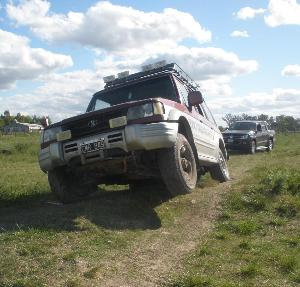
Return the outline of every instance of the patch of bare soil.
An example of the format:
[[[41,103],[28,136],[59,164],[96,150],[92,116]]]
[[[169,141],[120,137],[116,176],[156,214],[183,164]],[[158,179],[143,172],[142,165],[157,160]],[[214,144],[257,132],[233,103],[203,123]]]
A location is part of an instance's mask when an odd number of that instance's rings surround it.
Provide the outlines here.
[[[232,181],[212,187],[199,188],[191,194],[170,200],[166,205],[171,204],[171,207],[166,206],[162,208],[173,208],[175,203],[183,205],[183,209],[179,211],[179,216],[175,218],[173,223],[155,230],[143,231],[143,234],[138,241],[134,242],[128,253],[124,256],[117,256],[111,261],[106,263],[113,266],[113,273],[109,272],[104,281],[102,286],[158,286],[165,280],[167,275],[182,268],[182,259],[200,243],[205,241],[206,236],[210,231],[213,226],[213,223],[218,213],[218,206],[221,200],[221,196],[230,186]]]
[[[126,255],[119,256],[115,256],[113,261],[107,263],[113,266],[113,272],[109,272],[100,285],[109,286],[138,287],[145,286],[149,287],[154,286],[161,286],[162,282],[166,281],[168,275],[174,273],[182,271],[184,260],[193,249],[200,244],[205,243],[207,235],[212,229],[216,218],[220,210],[220,203],[222,199],[222,195],[228,191],[238,178],[240,178],[250,167],[245,158],[238,157],[239,159],[238,164],[231,168],[231,180],[222,184],[217,184],[211,187],[198,188],[191,194],[178,197],[172,199],[161,206],[156,208],[157,213],[160,214],[160,208],[165,209],[177,207],[181,205],[183,209],[175,210],[179,214],[175,218],[173,223],[164,225],[158,229],[143,231],[143,234],[138,241],[134,242]]]

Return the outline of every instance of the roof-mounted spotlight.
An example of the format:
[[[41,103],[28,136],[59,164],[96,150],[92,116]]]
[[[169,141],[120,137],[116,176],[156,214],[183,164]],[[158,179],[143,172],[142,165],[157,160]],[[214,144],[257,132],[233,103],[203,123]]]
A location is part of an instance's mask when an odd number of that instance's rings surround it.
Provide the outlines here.
[[[142,66],[142,71],[144,72],[159,68],[166,66],[167,62],[164,60],[160,61],[159,61],[152,64],[149,64]]]
[[[114,81],[115,79],[115,75],[109,75],[111,76],[107,76],[103,78],[104,82],[104,83],[108,83]]]
[[[166,66],[167,63],[166,60],[161,60],[163,61],[159,61],[153,64],[154,68],[158,68]]]
[[[121,79],[129,76],[129,71],[125,71],[118,73],[118,79]]]
[[[153,69],[154,68],[153,64],[148,64],[143,66],[142,67],[142,72],[145,72]]]

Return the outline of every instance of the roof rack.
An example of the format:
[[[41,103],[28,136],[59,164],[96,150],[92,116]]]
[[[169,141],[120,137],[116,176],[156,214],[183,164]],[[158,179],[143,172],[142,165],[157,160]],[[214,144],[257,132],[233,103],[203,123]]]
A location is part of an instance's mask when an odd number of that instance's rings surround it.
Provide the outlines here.
[[[110,88],[116,87],[133,81],[136,80],[151,76],[170,72],[173,73],[188,86],[193,89],[195,89],[199,88],[199,85],[195,82],[192,79],[186,72],[184,72],[182,68],[175,63],[171,63],[160,67],[149,70],[140,72],[121,78],[117,78],[111,81],[107,82],[106,81],[105,89]]]

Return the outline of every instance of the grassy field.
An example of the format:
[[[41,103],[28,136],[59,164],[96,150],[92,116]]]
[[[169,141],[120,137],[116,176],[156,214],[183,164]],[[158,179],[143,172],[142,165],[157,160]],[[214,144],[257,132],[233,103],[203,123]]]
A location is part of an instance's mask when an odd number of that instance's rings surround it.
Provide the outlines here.
[[[253,156],[237,154],[231,156],[230,165],[232,181],[219,185],[205,175],[194,193],[170,199],[162,196],[160,190],[131,194],[126,186],[114,186],[102,189],[84,202],[59,206],[51,196],[47,181],[47,176],[40,171],[37,164],[38,136],[0,136],[0,287],[45,286],[247,286],[300,286],[300,188],[300,135],[279,136],[275,150],[271,153],[261,152]]]
[[[239,179],[231,188],[230,192],[224,198],[219,216],[215,224],[215,228],[207,239],[205,243],[201,242],[195,250],[189,254],[182,264],[185,265],[185,269],[180,276],[174,273],[167,285],[176,287],[210,286],[300,286],[300,153],[300,138],[298,134],[288,136],[279,136],[276,148],[271,154],[255,154],[254,161],[244,162],[249,167]],[[232,168],[239,166],[240,156],[232,157],[231,164]]]

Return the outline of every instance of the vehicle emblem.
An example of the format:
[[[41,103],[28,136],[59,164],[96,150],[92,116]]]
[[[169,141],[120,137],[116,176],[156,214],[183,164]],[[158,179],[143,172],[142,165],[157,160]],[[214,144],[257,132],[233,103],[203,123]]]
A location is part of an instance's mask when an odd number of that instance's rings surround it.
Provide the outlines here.
[[[230,139],[233,139],[233,136],[230,136]]]
[[[96,126],[98,122],[97,120],[92,120],[88,122],[88,126],[89,128],[93,128],[96,127]]]

